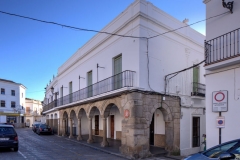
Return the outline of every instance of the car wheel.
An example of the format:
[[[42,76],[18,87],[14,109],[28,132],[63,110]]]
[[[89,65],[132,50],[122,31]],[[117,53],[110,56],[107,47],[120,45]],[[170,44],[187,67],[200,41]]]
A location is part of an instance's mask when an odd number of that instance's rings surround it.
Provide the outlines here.
[[[14,150],[16,153],[18,151],[18,147],[15,147]]]

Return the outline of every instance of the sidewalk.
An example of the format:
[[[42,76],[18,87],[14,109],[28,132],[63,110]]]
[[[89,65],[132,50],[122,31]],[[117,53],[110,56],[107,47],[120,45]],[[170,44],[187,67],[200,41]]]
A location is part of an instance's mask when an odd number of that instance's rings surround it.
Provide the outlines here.
[[[119,148],[121,145],[121,141],[119,140],[112,139],[108,138],[107,140],[109,144],[109,146],[107,147],[101,147],[102,137],[97,136],[93,136],[94,143],[89,144],[88,142],[87,144],[88,135],[84,135],[82,136],[83,140],[79,141],[75,137],[71,139],[70,140],[67,136],[65,137],[60,136],[56,135],[57,136],[61,138],[64,138],[68,140],[73,141],[82,145],[84,145],[97,150],[110,154],[117,156],[126,158],[127,159],[131,159],[123,155],[119,152]],[[164,157],[169,158],[175,160],[180,160],[184,158],[185,157],[179,156],[168,156],[166,151],[162,148],[153,146],[150,146],[150,152],[152,153],[153,157]]]

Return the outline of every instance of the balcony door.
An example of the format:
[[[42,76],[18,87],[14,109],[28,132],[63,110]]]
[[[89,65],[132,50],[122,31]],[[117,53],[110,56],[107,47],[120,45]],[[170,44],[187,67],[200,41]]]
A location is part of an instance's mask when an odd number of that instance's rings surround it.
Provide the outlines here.
[[[88,93],[88,95],[87,93],[88,97],[92,97],[93,93],[92,80],[92,71],[91,71],[87,73],[87,79],[88,91],[87,89]]]
[[[199,77],[199,67],[194,67],[193,70],[193,93],[196,94],[198,93],[198,89]]]
[[[121,75],[122,71],[122,55],[120,55],[114,58],[114,66],[113,64],[114,70],[114,74],[113,72],[114,76],[113,81],[113,86],[114,90],[117,89],[122,88],[122,73]]]

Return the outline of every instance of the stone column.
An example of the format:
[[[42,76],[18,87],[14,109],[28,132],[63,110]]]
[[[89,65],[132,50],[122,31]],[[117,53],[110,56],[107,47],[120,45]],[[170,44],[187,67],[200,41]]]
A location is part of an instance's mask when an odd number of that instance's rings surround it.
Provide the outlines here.
[[[66,123],[66,119],[63,119],[62,122],[63,123],[62,126],[62,136],[65,136],[66,134],[65,128],[66,124],[64,123]]]
[[[73,138],[73,127],[72,118],[68,119],[70,120],[70,133],[69,138]]]
[[[62,127],[60,123],[61,123],[61,118],[59,118],[58,121],[58,136],[62,135],[60,133],[60,127]]]
[[[81,131],[81,118],[79,118],[78,121],[78,135],[77,140],[82,140]]]
[[[89,118],[89,140],[88,138],[87,143],[93,143],[92,134],[92,118]]]
[[[107,141],[107,125],[106,118],[102,118],[103,120],[103,142],[101,144],[102,147],[105,147],[109,145]]]

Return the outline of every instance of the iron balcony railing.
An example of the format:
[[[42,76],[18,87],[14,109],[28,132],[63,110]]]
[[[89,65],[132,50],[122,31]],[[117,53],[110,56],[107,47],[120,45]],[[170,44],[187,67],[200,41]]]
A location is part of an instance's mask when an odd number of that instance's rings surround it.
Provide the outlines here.
[[[67,95],[63,97],[61,97],[54,101],[48,104],[43,107],[43,112],[54,108],[55,107],[56,107],[68,104],[92,97],[104,93],[115,90],[125,87],[133,87],[134,83],[134,75],[135,73],[136,72],[127,70],[108,78],[89,86],[85,88],[79,90],[73,93]]]
[[[206,86],[203,84],[195,82],[193,82],[192,85],[192,89],[193,89],[191,93],[191,96],[196,96],[205,97],[205,90]]]
[[[236,57],[240,56],[240,28],[230,32],[213,39],[208,41],[205,41],[205,56],[206,60],[205,65],[208,65],[219,62]]]

